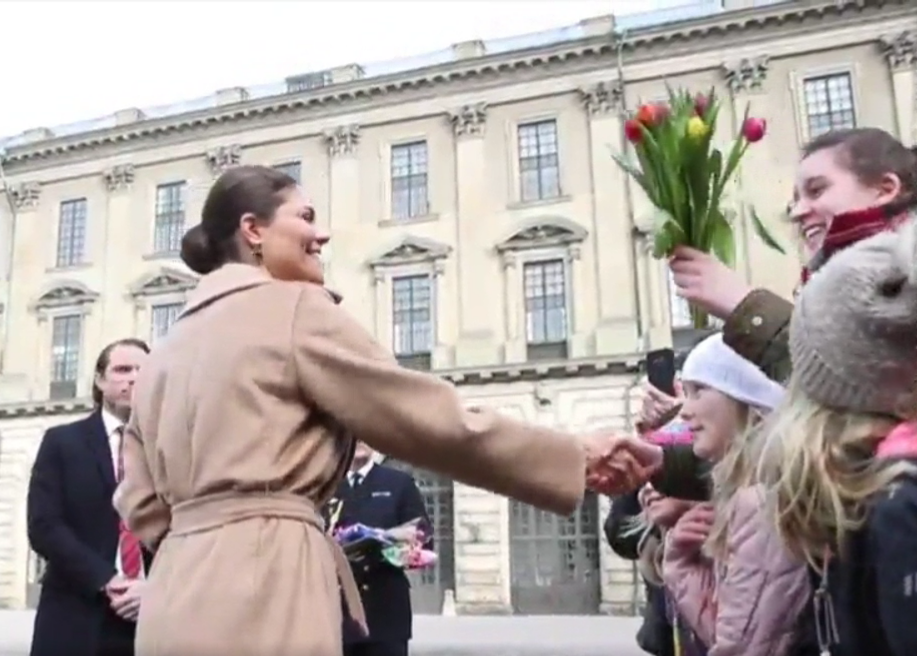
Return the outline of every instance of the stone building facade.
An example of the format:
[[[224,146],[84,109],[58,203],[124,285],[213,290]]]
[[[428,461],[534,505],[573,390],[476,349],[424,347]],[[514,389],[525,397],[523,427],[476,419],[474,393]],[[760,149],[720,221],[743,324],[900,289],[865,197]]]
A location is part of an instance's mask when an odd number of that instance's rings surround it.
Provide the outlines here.
[[[467,42],[399,66],[344,66],[257,88],[234,88],[164,110],[126,109],[96,121],[32,131],[1,141],[4,198],[0,208],[0,604],[21,608],[34,590],[41,564],[27,546],[24,501],[30,466],[44,429],[88,413],[92,362],[104,343],[127,334],[155,340],[164,335],[197,279],[176,258],[180,237],[199,213],[205,192],[217,174],[242,162],[276,165],[300,179],[333,238],[326,264],[329,283],[344,295],[347,307],[408,366],[430,369],[456,383],[469,402],[491,405],[519,417],[572,430],[629,425],[636,409],[641,353],[690,337],[687,309],[670,295],[665,267],[647,253],[645,237],[652,216],[647,202],[614,165],[610,151],[622,151],[622,111],[665,96],[665,84],[721,92],[727,133],[735,128],[746,106],[769,121],[769,135],[749,152],[734,195],[740,270],[754,283],[789,295],[797,280],[799,260],[767,249],[754,238],[744,208],[752,203],[787,247],[794,241],[781,215],[790,193],[799,146],[821,130],[856,125],[882,126],[912,144],[915,137],[915,38],[917,19],[909,1],[881,1],[727,2],[729,10],[701,0],[693,7],[621,18],[599,17],[556,31],[490,43]],[[557,517],[418,471],[436,522],[441,563],[415,586],[419,609],[427,612],[518,613],[626,612],[633,608],[640,587],[631,566],[613,557],[601,541],[601,524],[608,501],[590,498],[572,518]]]

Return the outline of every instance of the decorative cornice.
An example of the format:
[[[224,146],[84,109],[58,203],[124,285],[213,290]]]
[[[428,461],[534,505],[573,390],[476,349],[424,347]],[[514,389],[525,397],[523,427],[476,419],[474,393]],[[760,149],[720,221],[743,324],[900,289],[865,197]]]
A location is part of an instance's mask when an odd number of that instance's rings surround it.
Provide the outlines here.
[[[917,64],[917,32],[909,30],[898,34],[892,37],[884,37],[878,42],[882,53],[892,70],[897,70],[909,68],[914,68]]]
[[[95,408],[92,398],[88,398],[60,400],[33,401],[18,403],[8,403],[0,405],[0,419],[10,419],[66,415],[91,412]]]
[[[205,156],[209,168],[214,177],[217,177],[230,168],[239,165],[241,160],[242,146],[238,144],[231,144],[215,148],[208,151]]]
[[[147,274],[132,283],[128,291],[134,299],[143,298],[165,294],[184,293],[196,287],[198,280],[196,276],[168,267],[163,267],[155,271]]]
[[[15,208],[20,211],[30,210],[36,208],[39,202],[41,194],[41,187],[40,183],[34,182],[23,182],[9,188],[7,192]]]
[[[81,282],[72,280],[63,280],[55,283],[36,299],[32,306],[32,310],[40,314],[48,311],[65,308],[82,308],[97,301],[99,294],[93,291]]]
[[[117,165],[108,169],[103,172],[103,179],[107,188],[111,192],[125,190],[133,184],[135,177],[135,167],[131,164],[125,164],[121,165]]]
[[[457,137],[462,136],[479,136],[483,135],[486,123],[487,105],[483,102],[473,104],[465,105],[460,108],[449,113],[449,120],[452,125],[454,133]]]
[[[449,62],[415,70],[371,77],[299,92],[277,95],[158,118],[147,118],[134,123],[7,147],[6,162],[15,163],[54,158],[61,155],[133,141],[204,129],[220,129],[226,123],[255,123],[276,115],[321,110],[333,113],[379,101],[380,97],[412,92],[429,94],[431,87],[487,79],[550,67],[554,70],[566,66],[582,68],[584,62],[592,61],[603,66],[612,66],[617,55],[617,43],[602,34],[538,47]],[[750,9],[724,12],[701,18],[647,27],[629,33],[622,46],[626,65],[634,60],[650,60],[661,55],[660,49],[676,44],[681,52],[688,41],[702,46],[704,50],[715,49],[722,40],[749,32],[789,27],[802,29],[824,20],[881,16],[893,17],[910,9],[913,0],[823,0],[819,2],[785,2]]]
[[[621,110],[623,98],[623,85],[620,79],[608,81],[604,81],[588,87],[582,87],[578,89],[578,93],[585,109],[592,115],[608,114],[612,112],[616,113]]]
[[[761,91],[769,69],[769,58],[766,54],[753,58],[745,58],[733,63],[724,63],[721,70],[728,88],[734,93]]]
[[[359,141],[360,133],[359,126],[351,124],[352,125],[341,126],[324,131],[323,136],[330,157],[354,154]]]

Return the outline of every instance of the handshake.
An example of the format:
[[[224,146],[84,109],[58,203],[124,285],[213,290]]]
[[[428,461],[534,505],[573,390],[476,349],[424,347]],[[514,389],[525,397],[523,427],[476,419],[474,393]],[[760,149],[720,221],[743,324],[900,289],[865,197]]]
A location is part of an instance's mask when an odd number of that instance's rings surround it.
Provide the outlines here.
[[[584,442],[586,453],[586,485],[591,491],[610,496],[614,496],[630,492],[644,485],[662,466],[663,456],[661,447],[638,438],[605,433],[586,436]]]

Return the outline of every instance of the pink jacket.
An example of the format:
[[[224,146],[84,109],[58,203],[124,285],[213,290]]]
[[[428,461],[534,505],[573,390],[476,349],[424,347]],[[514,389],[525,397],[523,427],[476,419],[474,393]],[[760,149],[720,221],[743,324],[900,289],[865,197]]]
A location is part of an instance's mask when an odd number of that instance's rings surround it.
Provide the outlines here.
[[[762,510],[763,497],[760,487],[742,489],[727,506],[727,559],[718,564],[701,554],[680,552],[669,542],[666,546],[663,564],[663,578],[681,618],[709,648],[708,656],[784,656],[792,645],[798,619],[811,599],[812,590],[806,565],[789,554],[782,544],[776,530]]]

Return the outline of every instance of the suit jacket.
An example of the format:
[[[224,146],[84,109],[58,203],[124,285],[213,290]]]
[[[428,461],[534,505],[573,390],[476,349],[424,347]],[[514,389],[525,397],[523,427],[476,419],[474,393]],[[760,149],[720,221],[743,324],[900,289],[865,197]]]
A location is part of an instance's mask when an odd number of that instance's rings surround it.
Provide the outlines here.
[[[339,654],[342,642],[341,587],[360,617],[359,592],[347,563],[325,534],[319,511],[335,492],[352,459],[355,436],[377,450],[414,465],[560,513],[571,513],[585,492],[585,454],[578,438],[542,427],[525,425],[485,408],[468,408],[451,384],[434,375],[407,370],[318,284],[273,280],[263,269],[243,264],[227,264],[201,278],[176,322],[140,371],[134,388],[132,416],[125,435],[125,477],[115,496],[115,506],[140,538],[154,542],[162,538],[137,628],[137,653],[178,654]]]
[[[431,536],[430,523],[422,496],[412,476],[396,469],[378,464],[372,467],[360,485],[354,490],[345,479],[338,487],[336,498],[342,505],[338,521],[339,527],[358,523],[377,528],[392,528],[418,518],[425,533]],[[353,572],[359,587],[369,629],[369,637],[362,637],[349,622],[345,622],[344,644],[361,641],[381,642],[409,640],[412,636],[412,611],[410,597],[410,584],[404,571],[378,559],[354,565]]]
[[[111,447],[100,412],[96,411],[83,420],[49,429],[43,437],[32,470],[27,497],[27,525],[29,541],[34,551],[47,561],[36,616],[31,656],[95,656],[99,634],[109,602],[102,590],[116,572],[115,566],[119,537],[119,518],[112,504],[116,483]],[[150,552],[144,552],[145,563],[148,569],[151,562]]]

